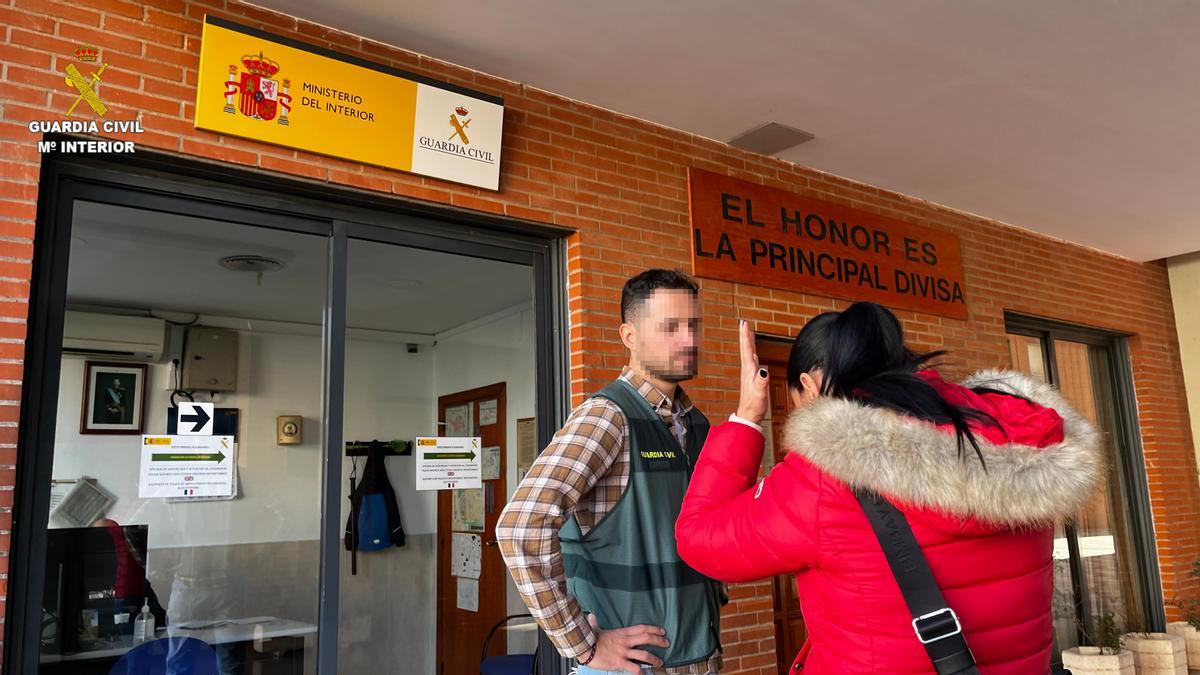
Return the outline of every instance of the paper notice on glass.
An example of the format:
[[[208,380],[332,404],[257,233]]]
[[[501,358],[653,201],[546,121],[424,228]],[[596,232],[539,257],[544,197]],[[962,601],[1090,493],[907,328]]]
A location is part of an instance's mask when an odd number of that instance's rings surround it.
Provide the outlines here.
[[[482,401],[479,405],[480,426],[496,424],[498,420],[498,400],[494,399]]]
[[[235,461],[232,466],[233,482],[233,489],[231,494],[227,496],[194,496],[172,497],[166,499],[166,502],[171,503],[208,502],[209,501],[229,501],[237,499],[241,496],[241,492],[238,462]],[[239,450],[239,443],[234,442],[233,447],[236,455]]]
[[[488,447],[483,449],[482,458],[482,480],[496,480],[500,478],[500,452],[501,448],[498,446]]]
[[[478,579],[461,578],[457,578],[457,608],[467,611],[475,612],[479,612],[479,583]]]
[[[179,497],[231,497],[234,493],[234,467],[236,463],[236,451],[232,436],[151,436],[142,436],[142,447],[138,494],[139,499]]]
[[[517,419],[517,447],[518,479],[522,479],[531,467],[537,456],[536,437],[536,427],[534,418]]]
[[[454,533],[452,543],[452,575],[464,578],[479,579],[481,572],[482,541],[480,536],[472,534]]]
[[[461,406],[447,407],[445,414],[445,428],[438,436],[449,437],[465,437],[472,436],[471,422],[472,414],[472,402]]]
[[[483,532],[485,515],[483,489],[465,489],[453,492],[452,530],[459,531]]]
[[[416,490],[457,490],[481,487],[482,463],[481,439],[477,437],[460,438],[428,438],[418,437],[415,442],[416,462]]]

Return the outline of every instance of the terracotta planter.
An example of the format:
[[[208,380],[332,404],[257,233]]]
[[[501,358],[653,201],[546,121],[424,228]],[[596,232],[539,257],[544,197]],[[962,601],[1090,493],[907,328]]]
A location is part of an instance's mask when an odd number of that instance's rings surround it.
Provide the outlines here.
[[[1070,648],[1062,652],[1063,664],[1073,675],[1135,675],[1134,656],[1130,651],[1123,649],[1114,654],[1102,653],[1099,647],[1085,647]]]
[[[1200,631],[1187,622],[1172,622],[1167,625],[1167,633],[1185,638],[1187,659],[1189,673],[1200,675]]]
[[[1165,633],[1128,633],[1122,636],[1122,646],[1133,653],[1137,675],[1188,675],[1186,649],[1186,640],[1182,637]]]

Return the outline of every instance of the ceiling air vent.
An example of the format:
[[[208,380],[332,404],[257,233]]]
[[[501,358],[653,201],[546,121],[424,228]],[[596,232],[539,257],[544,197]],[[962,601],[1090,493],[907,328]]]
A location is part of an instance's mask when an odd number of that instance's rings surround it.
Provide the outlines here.
[[[775,155],[783,151],[814,139],[813,134],[775,122],[770,122],[740,135],[729,142],[731,146],[766,155]]]

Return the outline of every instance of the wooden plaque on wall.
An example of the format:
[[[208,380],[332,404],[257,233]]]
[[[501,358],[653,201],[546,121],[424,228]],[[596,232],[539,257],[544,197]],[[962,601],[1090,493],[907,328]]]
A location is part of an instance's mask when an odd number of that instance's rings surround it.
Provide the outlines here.
[[[851,300],[870,300],[887,306],[961,319],[968,318],[960,243],[957,237],[949,233],[697,169],[689,169],[689,185],[693,272],[696,276]]]

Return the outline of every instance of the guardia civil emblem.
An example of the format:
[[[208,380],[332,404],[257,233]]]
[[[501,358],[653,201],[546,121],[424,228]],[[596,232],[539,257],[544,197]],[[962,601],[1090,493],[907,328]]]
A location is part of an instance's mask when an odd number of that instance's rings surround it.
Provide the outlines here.
[[[458,105],[451,114],[449,120],[450,126],[455,130],[448,140],[454,140],[456,137],[460,139],[464,145],[468,145],[470,141],[467,135],[466,131],[470,124],[471,120],[468,116],[469,112],[466,108]]]

